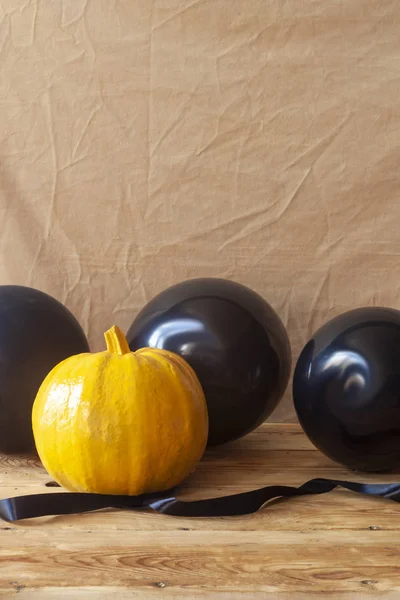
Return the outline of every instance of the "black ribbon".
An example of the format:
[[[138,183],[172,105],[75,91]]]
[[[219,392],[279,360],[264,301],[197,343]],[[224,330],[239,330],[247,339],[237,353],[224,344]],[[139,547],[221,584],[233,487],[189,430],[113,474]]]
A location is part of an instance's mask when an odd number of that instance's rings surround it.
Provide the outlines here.
[[[28,495],[0,500],[0,517],[4,520],[10,522],[36,517],[87,512],[107,508],[136,510],[145,509],[151,509],[162,514],[186,517],[213,517],[247,515],[256,512],[271,500],[284,497],[323,494],[340,487],[365,495],[382,497],[400,503],[400,484],[369,484],[318,478],[309,481],[298,487],[286,486],[268,486],[257,490],[216,498],[191,501],[180,500],[168,493],[158,494],[149,494],[138,496],[124,496],[61,492],[57,493]]]

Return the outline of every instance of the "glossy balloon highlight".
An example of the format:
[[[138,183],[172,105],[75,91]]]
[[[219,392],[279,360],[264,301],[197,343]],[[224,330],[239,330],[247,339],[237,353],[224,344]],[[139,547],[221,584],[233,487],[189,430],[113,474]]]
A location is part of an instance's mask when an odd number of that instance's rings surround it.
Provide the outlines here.
[[[315,446],[332,459],[350,468],[363,471],[382,472],[400,468],[400,311],[388,308],[370,307],[349,311],[333,319],[318,330],[302,351],[295,368],[293,387],[294,404],[302,427]]]
[[[213,278],[191,280],[178,284],[164,291],[147,304],[131,325],[126,337],[132,350],[146,346],[167,349],[180,355],[193,367],[203,387],[206,397],[210,424],[209,445],[221,444],[241,437],[261,424],[272,412],[285,391],[290,373],[291,360],[290,345],[286,331],[278,315],[263,298],[247,287],[231,281]]]

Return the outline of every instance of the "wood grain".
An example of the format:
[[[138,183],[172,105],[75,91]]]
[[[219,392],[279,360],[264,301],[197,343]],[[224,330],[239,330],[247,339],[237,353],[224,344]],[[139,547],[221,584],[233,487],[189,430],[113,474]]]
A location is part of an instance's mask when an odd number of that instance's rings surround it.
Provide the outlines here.
[[[400,598],[399,506],[380,499],[361,497],[346,491],[336,491],[323,496],[276,501],[257,514],[244,517],[209,519],[174,518],[148,512],[104,511],[81,515],[48,517],[11,524],[0,522],[0,596],[19,599],[92,598],[142,598],[189,598],[202,599],[269,598],[305,600],[325,596],[342,600],[375,597]],[[313,448],[296,424],[266,424],[243,440],[225,447],[209,451],[195,473],[180,490],[181,497],[194,498],[232,493],[275,483],[299,483],[314,476],[328,476],[365,480],[366,476],[348,471],[330,461]],[[37,459],[23,456],[14,457],[0,456],[0,493],[2,497],[37,492],[57,493],[57,488],[46,488],[49,478]],[[396,475],[367,477],[372,481],[396,481]]]

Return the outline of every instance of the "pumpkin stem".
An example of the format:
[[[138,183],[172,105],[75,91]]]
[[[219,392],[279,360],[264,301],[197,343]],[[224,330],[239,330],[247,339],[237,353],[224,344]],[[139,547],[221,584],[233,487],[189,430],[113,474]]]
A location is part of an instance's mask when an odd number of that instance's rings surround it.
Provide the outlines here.
[[[104,334],[107,347],[107,350],[111,353],[121,355],[123,355],[131,352],[128,343],[124,334],[119,327],[114,325]]]

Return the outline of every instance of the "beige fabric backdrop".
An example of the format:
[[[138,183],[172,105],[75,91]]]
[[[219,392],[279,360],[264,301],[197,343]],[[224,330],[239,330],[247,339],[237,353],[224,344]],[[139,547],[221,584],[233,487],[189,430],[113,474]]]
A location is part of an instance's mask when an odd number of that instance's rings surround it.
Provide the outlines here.
[[[126,329],[139,308],[162,288],[189,277],[210,275],[231,278],[255,288],[275,307],[288,327],[295,358],[312,331],[332,315],[359,305],[382,304],[400,307],[399,171],[400,155],[400,12],[398,0],[48,0],[0,0],[0,283],[28,284],[53,294],[73,311],[85,327],[94,350],[102,347],[102,332],[114,322]],[[290,392],[272,419],[294,419]]]

